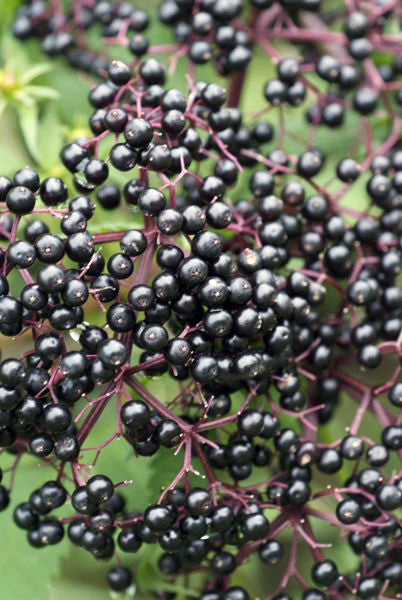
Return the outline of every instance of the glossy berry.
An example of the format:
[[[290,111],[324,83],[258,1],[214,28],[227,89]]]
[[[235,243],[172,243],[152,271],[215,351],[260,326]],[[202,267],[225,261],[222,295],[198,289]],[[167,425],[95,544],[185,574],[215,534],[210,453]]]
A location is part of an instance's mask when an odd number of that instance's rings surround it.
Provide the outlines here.
[[[19,216],[23,215],[28,214],[32,211],[35,205],[35,198],[34,194],[30,188],[25,186],[19,185],[19,186],[11,188],[6,197],[6,203],[9,210],[13,213]]]
[[[107,576],[107,580],[110,587],[113,591],[121,592],[129,588],[132,582],[132,577],[131,573],[127,568],[123,567],[115,567],[109,571]]]
[[[355,500],[344,500],[337,505],[336,512],[339,521],[348,525],[356,523],[360,519],[361,511],[358,504]]]
[[[111,480],[107,477],[103,475],[96,475],[89,479],[86,485],[89,500],[97,504],[105,502],[111,498],[113,494],[113,484]]]

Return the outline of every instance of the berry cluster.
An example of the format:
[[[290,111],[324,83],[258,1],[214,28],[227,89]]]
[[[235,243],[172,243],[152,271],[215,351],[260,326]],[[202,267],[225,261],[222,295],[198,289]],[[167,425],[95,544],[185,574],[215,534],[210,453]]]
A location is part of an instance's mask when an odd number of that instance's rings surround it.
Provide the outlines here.
[[[148,16],[128,2],[74,1],[64,14],[59,3],[34,0],[19,9],[13,28],[17,37],[39,36],[46,54],[65,54],[73,66],[102,76],[89,93],[91,138],[72,140],[61,149],[60,158],[72,178],[42,177],[30,166],[0,178],[1,219],[0,334],[29,341],[28,351],[0,362],[0,448],[13,459],[10,486],[0,485],[0,508],[7,509],[17,464],[26,453],[57,472],[14,509],[13,519],[35,549],[59,543],[66,532],[70,541],[99,559],[120,561],[109,571],[108,582],[113,591],[129,590],[134,580],[128,557],[121,566],[121,554],[137,553],[146,543],[159,546],[158,570],[168,579],[204,574],[198,600],[251,600],[251,591],[230,581],[254,552],[265,565],[280,565],[278,586],[266,585],[266,598],[278,600],[375,599],[402,597],[402,470],[402,382],[402,296],[398,280],[402,264],[402,156],[401,139],[402,70],[397,37],[386,29],[398,17],[396,4],[375,4],[356,12],[349,2],[338,12],[324,11],[316,1],[251,1],[252,19],[242,21],[243,2],[230,0],[167,0],[160,6],[159,20],[174,28],[178,46],[173,46],[170,66],[189,54],[186,90],[169,87],[169,73],[149,42],[142,32],[148,27]],[[124,439],[136,456],[151,457],[167,451],[184,457],[181,469],[143,512],[138,482],[119,481],[118,464],[113,475],[90,473],[101,453],[111,451],[116,439]],[[276,66],[276,77],[260,84],[267,108],[251,117],[237,107],[254,46],[264,50]],[[97,24],[116,46],[128,46],[135,58],[131,64],[80,48],[85,31]],[[346,117],[357,123],[355,146],[336,156],[317,142],[322,126],[341,129]],[[340,569],[327,544],[314,531],[317,520],[339,528],[341,543],[360,557],[355,568]],[[87,440],[101,422],[104,409],[116,402],[115,433],[96,447],[87,447]],[[232,74],[228,94],[222,84],[198,81],[194,65],[211,59],[222,74]],[[99,210],[124,213],[125,227],[95,231]],[[288,128],[285,118],[302,104],[305,136]],[[158,400],[146,383],[158,377],[167,384],[167,397]],[[311,573],[301,572],[298,549],[307,546],[312,558]],[[292,42],[299,58],[281,55],[273,40]],[[378,422],[375,437],[364,429],[370,412]],[[354,207],[353,193],[366,196],[366,211]],[[157,599],[174,600],[175,592],[155,590]],[[342,410],[351,417],[345,434]],[[86,459],[90,450],[96,453],[91,465]]]

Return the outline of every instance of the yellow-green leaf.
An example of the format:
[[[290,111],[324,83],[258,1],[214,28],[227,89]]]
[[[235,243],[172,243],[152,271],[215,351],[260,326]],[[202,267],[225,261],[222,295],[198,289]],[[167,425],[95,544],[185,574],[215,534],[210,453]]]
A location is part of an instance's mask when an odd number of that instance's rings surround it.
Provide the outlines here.
[[[19,81],[24,85],[30,83],[34,79],[47,73],[51,71],[53,67],[50,63],[40,63],[35,65],[29,69],[24,74],[19,77]]]
[[[23,87],[25,93],[31,96],[41,99],[58,99],[59,95],[57,91],[51,88],[46,86],[27,85]]]

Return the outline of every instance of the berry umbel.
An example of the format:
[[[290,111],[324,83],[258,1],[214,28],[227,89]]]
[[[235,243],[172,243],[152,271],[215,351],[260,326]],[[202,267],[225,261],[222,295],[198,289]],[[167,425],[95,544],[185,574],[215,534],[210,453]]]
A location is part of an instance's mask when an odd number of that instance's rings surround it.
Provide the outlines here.
[[[180,590],[191,588],[199,600],[292,600],[393,599],[402,597],[402,427],[401,418],[402,296],[399,283],[402,263],[402,66],[397,3],[257,0],[164,0],[158,7],[158,27],[168,31],[173,43],[160,45],[147,13],[130,2],[111,1],[63,2],[25,1],[14,16],[13,33],[21,42],[34,37],[46,55],[63,57],[77,80],[84,71],[97,79],[88,96],[89,137],[66,142],[59,152],[65,175],[58,177],[27,167],[0,177],[0,334],[13,340],[0,363],[0,443],[3,469],[0,473],[0,507],[35,549],[68,542],[97,559],[111,562],[107,582],[113,592],[132,592],[137,579],[134,555],[153,544],[160,579],[148,593],[161,600],[184,598]],[[167,459],[179,467],[144,506],[144,481],[126,481],[127,467],[115,458],[112,473],[98,467],[98,458],[113,452],[119,438],[126,447],[126,461]],[[272,74],[259,82],[263,110],[253,114],[243,99],[261,53]],[[13,505],[20,459],[26,455],[38,481],[28,497]],[[241,574],[254,554],[265,571],[262,587]],[[112,434],[101,442],[96,434],[112,424]]]

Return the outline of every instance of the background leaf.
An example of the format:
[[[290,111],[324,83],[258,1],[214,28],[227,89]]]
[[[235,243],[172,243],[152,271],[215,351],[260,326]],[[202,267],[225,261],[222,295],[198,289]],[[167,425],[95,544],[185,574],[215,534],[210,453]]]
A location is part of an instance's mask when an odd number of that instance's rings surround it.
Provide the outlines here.
[[[59,95],[58,92],[49,87],[33,85],[29,85],[24,87],[25,92],[34,97],[40,99],[54,99],[52,100],[58,99]]]
[[[38,153],[40,162],[42,167],[51,167],[59,162],[59,153],[62,146],[63,138],[60,120],[58,114],[56,107],[53,105],[46,105],[43,117],[41,120],[38,135]]]
[[[6,22],[6,20],[14,14],[16,10],[20,3],[20,1],[18,0],[5,0],[7,1],[1,3],[0,10],[0,25],[1,25]]]
[[[12,503],[5,512],[1,513],[0,519],[1,527],[0,550],[0,567],[2,591],[0,597],[22,600],[44,600],[48,598],[49,582],[52,576],[56,574],[59,567],[60,561],[66,547],[66,540],[56,546],[36,550],[28,546],[25,532],[16,528],[12,518],[12,507],[21,502],[26,501],[32,491],[37,488],[39,472],[38,461],[26,455],[18,466],[18,471],[16,477],[16,484],[11,497]],[[4,468],[4,458],[1,464]]]
[[[0,119],[0,138],[7,141],[0,144],[0,162],[2,174],[12,175],[22,165],[29,164],[30,160],[26,147],[23,142],[19,129],[15,111],[10,108],[6,108]]]
[[[19,123],[24,140],[28,150],[32,157],[36,162],[40,162],[40,157],[38,145],[38,108],[35,102],[27,104],[20,104],[17,110],[19,118]]]
[[[50,72],[54,67],[49,63],[40,63],[33,66],[20,77],[21,83],[26,84],[37,78]]]

